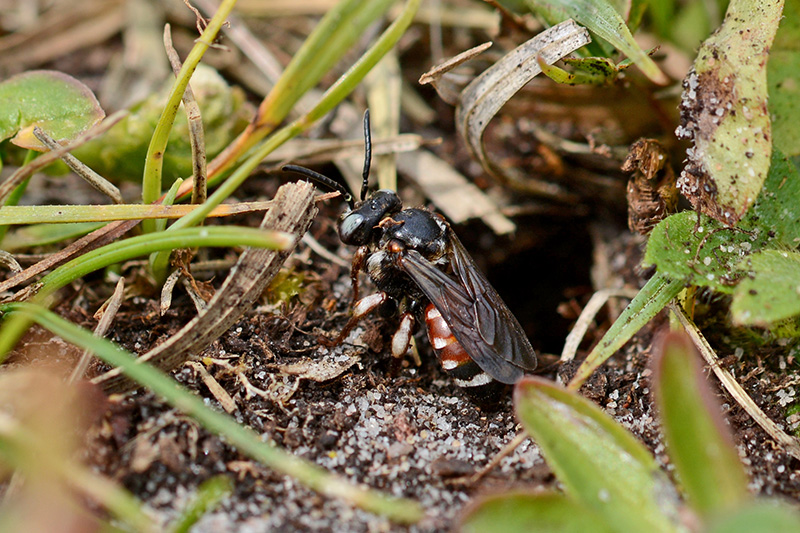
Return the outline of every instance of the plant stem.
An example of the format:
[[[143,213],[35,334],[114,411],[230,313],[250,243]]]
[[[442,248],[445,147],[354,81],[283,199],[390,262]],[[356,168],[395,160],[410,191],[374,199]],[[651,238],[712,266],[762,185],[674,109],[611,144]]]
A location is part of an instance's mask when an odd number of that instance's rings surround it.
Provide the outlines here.
[[[237,0],[223,0],[220,6],[191,50],[178,75],[161,116],[157,124],[149,145],[145,163],[142,186],[142,196],[144,204],[151,204],[159,199],[162,187],[161,183],[164,153],[169,139],[169,135],[186,88],[192,75],[204,54],[214,41],[222,25],[235,4]],[[152,221],[144,221],[142,225],[145,233],[154,231],[156,226]]]
[[[183,247],[215,246],[219,247],[244,246],[284,249],[292,244],[293,236],[282,233],[243,227],[205,227],[201,228],[190,228],[180,231],[163,232],[152,235],[141,235],[112,243],[87,253],[57,268],[37,282],[32,290],[38,291],[31,301],[38,303],[44,302],[56,291],[73,281],[87,274],[114,264],[161,250],[170,250]],[[0,364],[31,323],[20,316],[4,321],[0,334]]]

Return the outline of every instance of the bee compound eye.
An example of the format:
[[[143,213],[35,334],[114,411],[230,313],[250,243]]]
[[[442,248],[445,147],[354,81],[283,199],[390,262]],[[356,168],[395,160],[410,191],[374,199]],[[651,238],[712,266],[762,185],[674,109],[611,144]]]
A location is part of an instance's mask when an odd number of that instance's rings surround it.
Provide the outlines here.
[[[353,245],[362,245],[368,242],[370,234],[372,228],[367,224],[364,216],[356,212],[352,212],[345,215],[339,226],[339,235],[342,242]]]

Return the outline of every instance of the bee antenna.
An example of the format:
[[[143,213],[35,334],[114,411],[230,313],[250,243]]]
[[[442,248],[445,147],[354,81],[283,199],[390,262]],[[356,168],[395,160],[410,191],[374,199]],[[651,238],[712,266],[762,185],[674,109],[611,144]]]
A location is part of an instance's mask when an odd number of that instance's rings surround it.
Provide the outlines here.
[[[313,182],[318,185],[333,191],[339,192],[347,203],[351,211],[354,207],[354,202],[353,195],[340,183],[333,179],[305,167],[289,164],[291,165],[284,165],[280,170],[287,172],[293,172],[305,176]]]
[[[370,125],[370,118],[369,109],[367,109],[364,114],[363,122],[365,143],[365,157],[362,175],[362,186],[360,194],[360,200],[363,201],[365,200],[368,188],[368,184],[372,155],[372,147]]]

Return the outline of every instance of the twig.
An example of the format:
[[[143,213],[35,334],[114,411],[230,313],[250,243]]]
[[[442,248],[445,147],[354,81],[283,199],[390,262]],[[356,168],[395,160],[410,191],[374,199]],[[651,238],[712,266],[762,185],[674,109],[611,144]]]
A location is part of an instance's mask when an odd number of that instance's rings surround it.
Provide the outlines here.
[[[489,463],[479,471],[473,475],[463,479],[463,484],[468,485],[473,485],[476,483],[492,470],[498,466],[503,459],[515,451],[529,436],[525,430],[521,430],[515,435],[513,439],[496,454],[492,458]]]
[[[204,131],[200,109],[195,98],[190,84],[187,85],[182,99],[188,120],[194,182],[191,203],[196,204],[201,204],[205,202],[207,197],[207,173]],[[177,52],[173,47],[170,29],[170,25],[166,24],[164,30],[164,44],[168,58],[174,73],[177,76],[182,68],[182,64]],[[186,4],[200,17],[199,12],[187,3]]]
[[[171,307],[173,292],[176,285],[183,273],[182,269],[176,269],[167,277],[162,286],[160,298],[160,315],[164,316]]]
[[[105,336],[109,329],[123,301],[124,287],[124,278],[121,277],[118,281],[113,294],[106,302],[102,311],[102,315],[93,333],[99,337]],[[71,384],[82,378],[85,374],[87,368],[92,358],[93,352],[87,349],[82,355],[78,363],[69,377],[67,382]]]
[[[252,34],[244,23],[234,15],[229,15],[228,20],[231,24],[223,30],[225,34],[259,70],[273,86],[277,82],[283,71],[284,67],[266,47]],[[213,13],[217,7],[213,0],[195,0],[196,4],[206,13]],[[306,106],[304,113],[311,109],[311,106]]]
[[[314,237],[309,234],[305,234],[302,239],[302,242],[310,248],[314,252],[328,261],[334,263],[343,267],[348,268],[351,266],[350,262],[332,253],[319,243]]]
[[[234,268],[209,303],[206,311],[193,319],[172,337],[142,356],[141,360],[149,362],[162,370],[171,370],[183,363],[191,354],[202,350],[226,331],[248,311],[292,251],[310,224],[316,211],[314,204],[314,186],[308,183],[288,183],[280,188],[274,199],[275,205],[264,217],[261,227],[293,233],[295,237],[294,246],[282,251],[259,249],[248,249],[243,252]],[[120,392],[129,390],[135,386],[118,368],[96,378],[92,382],[99,384],[108,392]]]
[[[611,297],[618,297],[631,299],[636,296],[638,291],[633,289],[603,289],[594,293],[582,311],[566,340],[561,356],[560,361],[562,363],[573,360],[578,348],[590,325],[599,311]]]
[[[203,313],[207,308],[207,302],[203,299],[193,278],[189,278],[185,272],[181,281],[184,288],[195,306],[198,313]]]
[[[97,124],[68,143],[50,151],[38,157],[26,165],[23,166],[18,169],[0,185],[0,202],[4,202],[14,189],[34,173],[59,159],[65,154],[82,145],[107,131],[127,115],[127,111],[118,111],[101,122]]]
[[[103,177],[98,174],[71,154],[66,153],[61,156],[61,160],[72,170],[79,176],[89,183],[93,188],[111,198],[114,203],[118,204],[122,204],[123,200],[120,192],[118,188]],[[51,150],[57,149],[61,146],[58,142],[37,126],[33,130],[34,135],[46,146]]]
[[[519,172],[515,172],[493,160],[485,149],[483,142],[484,131],[495,115],[515,93],[542,71],[539,63],[540,55],[549,65],[591,42],[588,31],[570,19],[548,29],[511,51],[479,75],[460,93],[458,106],[456,110],[456,128],[474,156],[479,160],[484,169],[504,183],[533,194],[549,195],[568,202],[572,196],[558,187],[539,182],[529,183],[526,176]]]
[[[4,250],[0,250],[0,264],[8,268],[13,274],[17,274],[23,270],[21,266],[11,253]]]
[[[780,445],[784,451],[796,459],[800,459],[800,441],[786,433],[765,414],[739,384],[729,371],[720,366],[718,357],[703,335],[681,306],[674,302],[669,305],[671,310],[685,329],[706,362],[711,368],[726,390],[764,431]]]
[[[187,363],[187,364],[199,374],[203,382],[222,407],[227,413],[233,413],[237,408],[236,403],[230,395],[206,369],[201,363],[192,361]]]

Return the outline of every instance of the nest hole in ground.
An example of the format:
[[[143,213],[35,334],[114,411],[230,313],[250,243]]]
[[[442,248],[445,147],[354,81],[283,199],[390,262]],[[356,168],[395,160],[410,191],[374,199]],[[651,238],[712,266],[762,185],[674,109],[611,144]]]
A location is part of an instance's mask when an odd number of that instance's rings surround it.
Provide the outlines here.
[[[554,354],[560,353],[572,324],[572,320],[561,316],[556,308],[575,294],[591,293],[590,269],[592,262],[592,243],[586,224],[539,220],[532,222],[537,238],[530,247],[526,248],[498,263],[487,267],[487,277],[519,321],[537,351]]]

